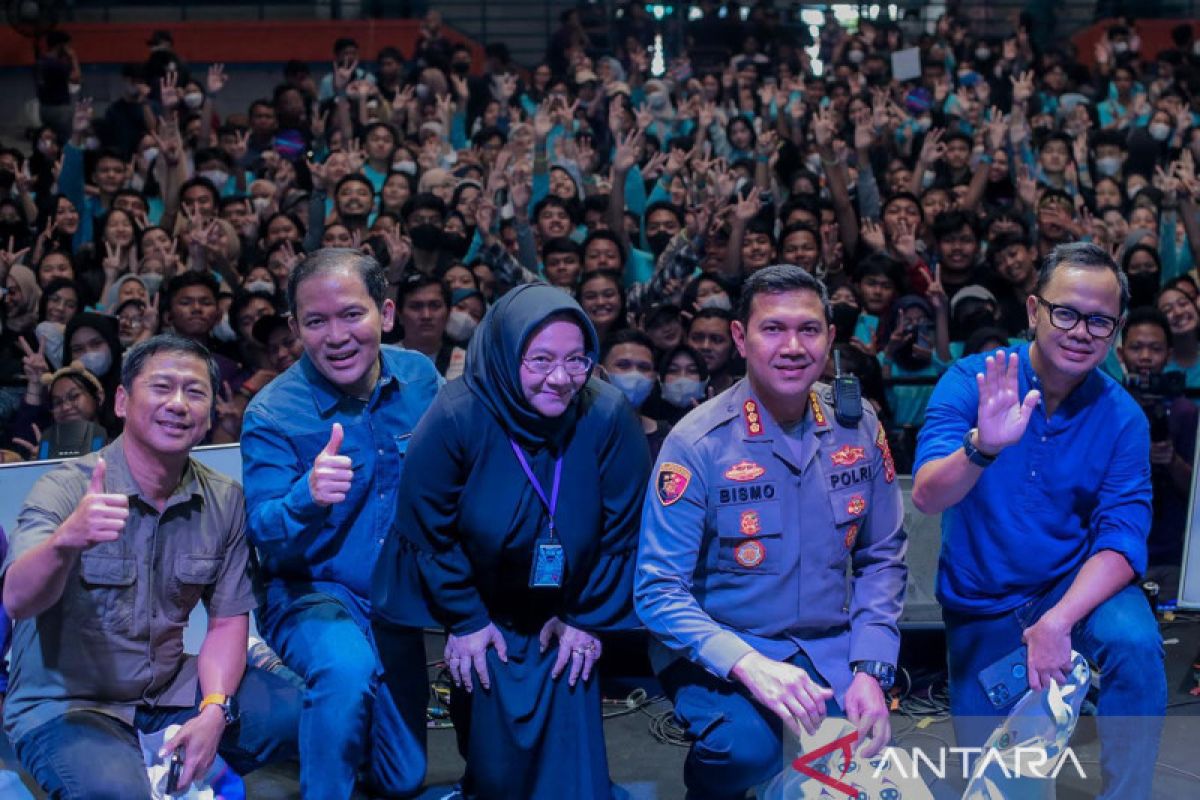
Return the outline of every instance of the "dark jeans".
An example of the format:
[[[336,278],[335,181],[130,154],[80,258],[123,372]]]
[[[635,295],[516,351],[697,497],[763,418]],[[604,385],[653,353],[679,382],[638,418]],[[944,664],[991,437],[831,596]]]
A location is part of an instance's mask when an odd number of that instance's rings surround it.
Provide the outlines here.
[[[196,708],[163,708],[139,707],[132,727],[106,714],[90,711],[74,711],[36,728],[14,744],[21,763],[53,800],[133,800],[150,797],[151,790],[136,734],[155,732],[173,724],[183,724],[197,713]],[[226,729],[218,753],[240,774],[245,774],[273,761],[295,757],[301,694],[291,683],[266,671],[249,668],[235,697],[240,710],[240,721]]]
[[[1071,631],[1072,648],[1100,667],[1098,708],[1101,745],[1101,768],[1105,798],[1149,798],[1167,692],[1162,642],[1158,626],[1140,589],[1131,584],[1097,607]],[[1062,597],[1075,577],[1072,573],[1040,597],[1004,614],[987,617],[974,617],[945,610],[951,705],[958,745],[979,747],[1019,698],[1015,697],[1007,708],[996,709],[987,697],[978,678],[979,672],[1019,647],[1024,629],[1032,625]]]

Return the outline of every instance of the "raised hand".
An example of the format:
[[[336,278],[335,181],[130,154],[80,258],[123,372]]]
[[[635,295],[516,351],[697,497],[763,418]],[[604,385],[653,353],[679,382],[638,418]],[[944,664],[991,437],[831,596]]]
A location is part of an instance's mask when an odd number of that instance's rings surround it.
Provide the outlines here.
[[[344,501],[350,489],[353,478],[353,466],[350,457],[337,454],[343,442],[344,433],[340,423],[334,423],[328,443],[317,456],[309,473],[308,482],[311,496],[318,505],[330,506]]]
[[[129,514],[128,496],[121,494],[110,494],[104,492],[104,481],[107,465],[101,457],[93,469],[88,484],[87,491],[75,509],[53,535],[53,540],[58,547],[81,552],[97,544],[118,539],[126,524]]]
[[[863,219],[860,228],[860,236],[865,246],[874,251],[882,251],[886,245],[885,236],[882,228],[877,221],[870,219]]]
[[[1020,440],[1025,431],[1034,410],[1039,404],[1041,396],[1039,390],[1030,390],[1022,401],[1019,397],[1018,375],[1020,371],[1018,355],[1013,352],[1005,359],[1003,351],[998,351],[993,355],[986,358],[985,372],[976,374],[979,395],[977,447],[986,454],[994,455]]]
[[[762,206],[760,198],[761,194],[761,188],[755,185],[745,198],[738,198],[734,206],[734,219],[744,224],[755,218],[760,213]]]
[[[613,159],[613,169],[620,174],[626,174],[636,163],[644,141],[644,134],[640,129],[618,138],[616,152]]]
[[[25,450],[28,454],[27,460],[37,460],[42,436],[42,432],[38,425],[31,423],[32,435],[32,441],[14,436],[11,440],[13,444],[18,446]]]
[[[335,92],[340,93],[345,91],[353,78],[358,65],[357,59],[347,62],[334,62],[333,67],[333,85]]]
[[[823,148],[830,147],[833,141],[835,126],[832,108],[827,108],[816,111],[811,126],[815,141],[818,147]]]
[[[10,236],[6,248],[0,252],[0,278],[5,278],[13,265],[19,263],[29,251],[30,247],[26,247],[19,250],[15,250],[15,238]]]
[[[216,95],[225,87],[228,82],[228,77],[224,71],[224,64],[218,63],[214,63],[208,67],[205,85],[208,96]]]
[[[931,128],[925,138],[919,156],[919,163],[926,166],[931,165],[944,157],[946,146],[942,140],[945,132],[943,128]]]
[[[86,134],[90,127],[93,116],[93,100],[89,97],[85,97],[80,99],[75,105],[74,113],[72,119],[72,132],[75,138],[81,139]]]
[[[180,102],[180,93],[178,87],[178,73],[173,70],[168,70],[159,82],[160,94],[160,98],[163,109],[169,111],[177,107]]]

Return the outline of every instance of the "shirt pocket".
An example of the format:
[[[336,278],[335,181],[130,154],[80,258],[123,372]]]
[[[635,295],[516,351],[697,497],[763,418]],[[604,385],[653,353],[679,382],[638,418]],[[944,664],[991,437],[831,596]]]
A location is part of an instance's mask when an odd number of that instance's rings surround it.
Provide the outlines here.
[[[137,572],[135,559],[131,557],[93,553],[84,553],[80,560],[80,587],[73,593],[72,622],[78,623],[78,630],[91,631],[125,632],[131,630],[136,591],[134,587]]]
[[[829,494],[834,529],[829,538],[829,563],[832,567],[843,568],[855,545],[859,535],[866,524],[871,505],[872,495],[868,487],[853,488]]]
[[[206,555],[182,554],[175,557],[172,574],[169,581],[169,594],[170,604],[167,610],[170,617],[177,620],[186,620],[206,589],[214,585],[217,581],[222,564],[220,557]]]
[[[781,504],[777,501],[719,508],[717,512],[718,552],[716,568],[718,572],[740,574],[780,574],[785,556],[782,550],[783,534]]]

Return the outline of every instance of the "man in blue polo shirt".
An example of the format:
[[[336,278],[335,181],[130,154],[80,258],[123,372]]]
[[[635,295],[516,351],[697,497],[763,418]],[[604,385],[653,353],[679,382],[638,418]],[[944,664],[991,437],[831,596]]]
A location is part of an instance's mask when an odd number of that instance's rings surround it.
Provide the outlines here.
[[[411,432],[443,382],[431,361],[419,353],[381,346],[381,335],[392,327],[395,312],[382,266],[356,250],[331,248],[316,251],[295,268],[287,287],[292,329],[304,346],[304,356],[256,395],[245,413],[242,441],[248,536],[259,552],[260,631],[286,664],[305,679],[306,691],[299,733],[301,793],[305,798],[350,798],[361,767],[371,791],[387,797],[408,796],[419,790],[425,771],[425,716],[427,684],[421,631],[400,632],[389,645],[391,672],[387,685],[381,685],[380,649],[371,628],[369,595],[372,569],[393,523],[405,451]]]
[[[1104,798],[1148,797],[1166,695],[1162,644],[1154,618],[1134,579],[1146,569],[1151,510],[1148,422],[1125,388],[1099,370],[1123,320],[1129,294],[1127,280],[1106,252],[1090,243],[1059,245],[1046,259],[1026,308],[1035,339],[1028,346],[962,359],[938,382],[918,439],[913,502],[924,513],[942,513],[943,540],[936,591],[946,619],[952,709],[961,746],[980,745],[987,731],[969,719],[1007,713],[1008,706],[993,707],[979,678],[980,671],[1025,644],[1029,684],[1034,690],[1064,681],[1074,649],[1099,665],[1102,676],[1099,697]],[[1121,716],[1121,726],[1103,720]]]

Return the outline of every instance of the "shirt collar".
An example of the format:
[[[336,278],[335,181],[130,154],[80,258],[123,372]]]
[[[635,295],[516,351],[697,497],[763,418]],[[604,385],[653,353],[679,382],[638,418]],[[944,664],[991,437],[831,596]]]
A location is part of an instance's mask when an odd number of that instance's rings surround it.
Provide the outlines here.
[[[323,416],[331,413],[348,394],[328,380],[313,364],[306,352],[301,357],[300,362],[306,381],[311,388],[313,397],[318,410]],[[374,401],[383,386],[393,382],[400,386],[401,383],[384,355],[385,350],[381,347],[379,356],[381,367],[380,377],[371,395],[370,402]]]
[[[1081,383],[1072,390],[1059,406],[1057,413],[1061,412],[1068,417],[1072,416],[1089,403],[1104,388],[1099,365],[1090,371]],[[1031,354],[1031,342],[1024,342],[1017,347],[1021,372],[1021,379],[1024,386],[1022,394],[1030,388],[1042,390],[1042,384],[1040,379],[1032,365]],[[1038,403],[1042,406],[1044,400]]]
[[[152,505],[132,475],[124,452],[124,435],[122,434],[100,451],[100,455],[105,459],[106,468],[105,481],[105,491],[139,498],[148,505]],[[197,475],[189,456],[179,483],[171,493],[164,508],[184,502],[195,496],[202,497]]]

